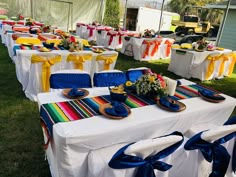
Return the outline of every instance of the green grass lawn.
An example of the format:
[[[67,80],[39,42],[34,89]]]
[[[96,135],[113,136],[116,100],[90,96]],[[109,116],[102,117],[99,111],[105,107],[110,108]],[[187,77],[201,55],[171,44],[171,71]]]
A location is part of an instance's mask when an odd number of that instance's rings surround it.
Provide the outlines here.
[[[45,159],[44,152],[42,148],[43,137],[39,118],[38,103],[31,102],[25,97],[20,84],[17,80],[15,72],[15,67],[8,55],[7,49],[0,43],[0,111],[0,177],[46,177],[50,176],[48,165]],[[124,70],[124,71],[130,68],[145,66],[150,68],[157,73],[161,73],[166,76],[177,79],[180,78],[167,70],[169,60],[160,61],[149,63],[136,61],[129,57],[120,54],[116,65],[116,69]],[[236,97],[236,67],[234,73],[231,77],[220,80],[207,81],[201,83],[213,88],[233,97]],[[201,81],[193,80],[191,80],[198,83]],[[236,115],[236,111],[234,111],[233,115]]]

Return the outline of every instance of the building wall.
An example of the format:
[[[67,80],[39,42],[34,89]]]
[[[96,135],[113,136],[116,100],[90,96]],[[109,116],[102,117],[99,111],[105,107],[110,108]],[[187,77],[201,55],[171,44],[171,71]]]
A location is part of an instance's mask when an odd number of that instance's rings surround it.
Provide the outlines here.
[[[233,10],[229,10],[229,12],[227,18],[222,35],[219,45],[221,47],[227,48],[236,51],[236,22],[235,24],[236,16],[236,9],[231,9]]]

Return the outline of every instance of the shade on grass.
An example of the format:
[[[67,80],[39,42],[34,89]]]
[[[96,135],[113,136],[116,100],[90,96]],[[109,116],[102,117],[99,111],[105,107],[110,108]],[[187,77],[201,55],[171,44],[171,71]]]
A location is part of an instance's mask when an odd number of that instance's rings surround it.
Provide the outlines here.
[[[38,107],[37,103],[32,102],[25,97],[20,84],[16,78],[15,67],[8,55],[7,49],[0,43],[0,168],[0,177],[46,177],[50,176],[48,165],[44,158],[44,152],[42,148],[43,137],[42,136],[42,130],[40,124]],[[136,61],[129,57],[120,54],[116,64],[116,68],[124,71],[130,68],[140,67],[144,66],[150,68],[157,73],[160,73],[166,76],[177,79],[180,78],[167,70],[169,60],[158,61],[150,63]],[[220,80],[207,81],[201,83],[207,86],[211,87],[233,97],[236,97],[236,69],[234,69],[234,73],[231,77]],[[201,81],[193,80],[191,80],[198,83]],[[233,114],[236,114],[235,110]]]

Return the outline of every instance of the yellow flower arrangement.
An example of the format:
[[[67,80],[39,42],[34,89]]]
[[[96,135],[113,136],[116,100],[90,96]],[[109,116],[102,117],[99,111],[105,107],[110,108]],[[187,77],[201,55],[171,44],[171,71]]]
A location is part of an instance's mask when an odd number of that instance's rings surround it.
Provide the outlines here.
[[[165,81],[161,75],[155,73],[149,72],[143,75],[137,80],[135,84],[136,86],[136,90],[138,95],[142,95],[147,96],[153,98],[159,97],[167,95],[167,87]]]

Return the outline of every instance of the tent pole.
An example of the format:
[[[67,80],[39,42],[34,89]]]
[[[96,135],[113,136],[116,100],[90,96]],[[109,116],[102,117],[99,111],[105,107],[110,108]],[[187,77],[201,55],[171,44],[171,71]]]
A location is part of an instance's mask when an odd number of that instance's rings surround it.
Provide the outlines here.
[[[126,0],[125,6],[125,10],[123,22],[123,28],[126,29],[126,24],[127,10],[127,1],[129,0]]]
[[[71,30],[73,30],[73,2],[69,5],[71,5]]]
[[[34,19],[33,8],[33,0],[30,0],[31,11],[31,15],[32,19]]]
[[[159,22],[158,35],[160,35],[161,26],[162,22],[162,17],[163,13],[164,5],[165,0],[162,1],[161,13]]]
[[[228,0],[227,6],[225,12],[224,17],[220,26],[220,28],[217,36],[216,45],[217,47],[219,45],[222,35],[224,27],[227,17],[230,6],[231,0]]]
[[[101,24],[103,24],[103,20],[105,11],[105,5],[106,1],[104,0],[102,0],[101,11]]]
[[[69,5],[68,18],[67,29],[67,33],[69,30],[69,26],[70,20],[71,8],[70,4],[67,5]]]

